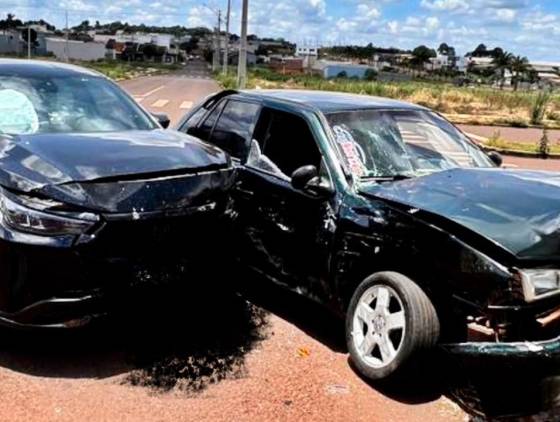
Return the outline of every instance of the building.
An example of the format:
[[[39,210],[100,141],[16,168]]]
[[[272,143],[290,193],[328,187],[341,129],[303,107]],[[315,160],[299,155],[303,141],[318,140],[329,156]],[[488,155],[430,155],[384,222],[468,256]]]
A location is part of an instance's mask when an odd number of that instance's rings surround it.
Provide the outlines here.
[[[303,58],[303,64],[304,68],[308,68],[311,69],[318,59],[319,55],[319,48],[316,46],[308,46],[296,45],[296,57]]]
[[[22,54],[24,50],[24,43],[20,36],[22,34],[18,31],[14,30],[7,30],[0,32],[0,54]]]
[[[355,78],[364,79],[368,70],[375,70],[372,66],[359,64],[355,64],[351,62],[344,62],[320,60],[315,63],[313,67],[313,71],[320,74],[326,79],[339,77],[343,75],[349,78]]]
[[[296,56],[301,57],[311,57],[318,58],[319,52],[319,48],[315,46],[304,46],[298,45],[296,48]]]
[[[52,53],[57,59],[63,60],[67,58],[71,60],[88,61],[94,61],[106,58],[107,51],[105,43],[97,42],[87,42],[71,40],[67,41],[63,38],[46,38],[46,49],[48,53]]]
[[[304,62],[303,58],[299,57],[285,57],[278,55],[273,55],[269,57],[269,67],[277,72],[284,74],[299,74],[303,73],[304,69]]]
[[[229,53],[228,62],[229,65],[237,66],[239,62],[239,53],[237,50]],[[253,66],[257,64],[257,56],[253,53],[248,51],[247,54],[247,65],[249,66]],[[223,54],[220,54],[220,63],[223,63]]]
[[[538,74],[540,81],[541,79],[542,84],[551,86],[560,87],[560,62],[531,61],[530,65]]]
[[[435,57],[430,58],[428,62],[424,64],[425,69],[431,71],[435,71],[443,69],[448,69],[455,66],[451,61],[449,56],[439,54]]]

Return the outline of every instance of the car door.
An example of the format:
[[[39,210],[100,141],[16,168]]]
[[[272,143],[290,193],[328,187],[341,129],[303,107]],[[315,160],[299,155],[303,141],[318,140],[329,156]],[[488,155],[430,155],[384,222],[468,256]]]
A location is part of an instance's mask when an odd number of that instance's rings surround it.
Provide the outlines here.
[[[292,187],[290,175],[296,169],[306,165],[313,165],[320,169],[325,180],[330,179],[317,143],[309,124],[303,116],[265,107],[260,114],[247,159],[240,169],[234,194],[239,244],[238,252],[242,261],[275,281],[314,298],[325,298],[328,292],[327,280],[330,245],[334,234],[334,213],[329,198],[314,195]]]

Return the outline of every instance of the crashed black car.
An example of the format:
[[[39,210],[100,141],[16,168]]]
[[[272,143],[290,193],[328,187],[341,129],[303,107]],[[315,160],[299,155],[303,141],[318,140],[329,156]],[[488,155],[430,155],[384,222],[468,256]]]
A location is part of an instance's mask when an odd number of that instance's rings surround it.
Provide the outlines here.
[[[226,90],[207,99],[187,115],[177,128],[223,149],[232,156],[238,171],[232,192],[234,211],[230,212],[236,232],[240,262],[269,279],[331,307],[345,317],[347,343],[353,362],[362,374],[374,380],[397,376],[420,356],[439,345],[454,355],[475,357],[482,362],[512,361],[527,363],[542,359],[557,365],[560,348],[558,325],[560,302],[560,175],[554,173],[500,169],[501,157],[483,151],[440,115],[420,106],[374,97],[321,92],[259,90],[238,92]]]
[[[164,130],[155,118],[140,107],[114,83],[99,74],[75,66],[19,60],[0,60],[0,324],[20,327],[74,327],[86,324],[94,316],[103,314],[111,298],[127,303],[126,291],[135,284],[150,283],[161,265],[179,266],[192,250],[202,247],[198,240],[211,240],[213,219],[226,199],[232,174],[231,161],[225,153],[194,138],[171,130]],[[162,116],[158,117],[164,125],[170,123]]]

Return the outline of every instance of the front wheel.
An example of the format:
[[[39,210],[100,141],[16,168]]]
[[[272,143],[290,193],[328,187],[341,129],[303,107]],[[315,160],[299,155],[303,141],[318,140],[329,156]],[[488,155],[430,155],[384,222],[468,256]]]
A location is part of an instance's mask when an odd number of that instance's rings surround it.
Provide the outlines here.
[[[402,375],[404,369],[412,363],[424,352],[435,346],[439,337],[440,325],[434,306],[423,290],[409,278],[395,272],[382,272],[370,276],[359,285],[351,300],[346,319],[346,339],[352,362],[361,374],[370,379],[376,380],[393,378],[397,375]]]

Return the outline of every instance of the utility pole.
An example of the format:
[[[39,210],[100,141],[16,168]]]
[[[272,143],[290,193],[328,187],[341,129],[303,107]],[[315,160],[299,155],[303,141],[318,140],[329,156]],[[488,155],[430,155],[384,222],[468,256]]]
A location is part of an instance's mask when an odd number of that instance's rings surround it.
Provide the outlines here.
[[[229,49],[229,37],[230,39],[229,30],[230,24],[231,4],[231,0],[228,0],[225,27],[226,25],[225,32],[225,45],[223,59],[223,73],[227,75],[228,71]]]
[[[27,38],[28,56],[29,61],[31,58],[31,27],[29,23],[27,30],[28,34],[27,33]]]
[[[246,87],[247,77],[247,44],[248,10],[248,0],[243,0],[242,12],[241,27],[241,34],[238,64],[238,76],[237,85],[239,89],[243,89]]]
[[[220,44],[221,21],[221,10],[218,10],[218,24],[215,31],[215,38],[214,47],[213,60],[212,69],[213,71],[217,71],[219,66]]]
[[[65,15],[66,24],[65,37],[65,61],[68,62],[69,62],[69,35],[68,16],[68,11],[66,8]]]

